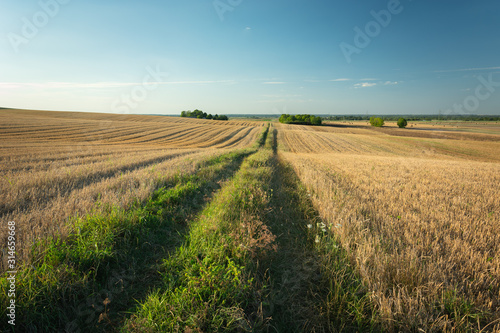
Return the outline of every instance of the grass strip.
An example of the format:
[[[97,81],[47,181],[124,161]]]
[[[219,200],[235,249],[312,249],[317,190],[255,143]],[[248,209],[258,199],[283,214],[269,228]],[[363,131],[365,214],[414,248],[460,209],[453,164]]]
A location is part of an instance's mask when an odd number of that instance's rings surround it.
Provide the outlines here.
[[[265,223],[270,227],[271,232],[277,236],[276,243],[278,251],[271,253],[260,262],[260,279],[268,281],[269,293],[265,298],[263,305],[264,318],[268,318],[268,325],[278,332],[362,332],[376,331],[370,304],[360,280],[356,275],[350,264],[346,255],[332,236],[324,231],[325,227],[313,205],[307,192],[290,166],[277,157],[273,161],[275,170],[271,183],[273,195],[269,204],[270,213],[266,215]]]
[[[266,285],[254,280],[253,274],[259,259],[274,249],[275,237],[262,221],[267,211],[272,191],[269,185],[272,175],[271,159],[273,155],[270,149],[263,149],[247,158],[234,178],[221,189],[209,206],[205,208],[191,228],[185,244],[178,249],[164,264],[163,286],[149,294],[145,301],[139,304],[134,315],[123,328],[123,332],[201,331],[205,332],[246,331],[258,330],[266,325],[263,318],[258,316],[259,294],[265,294]]]
[[[193,224],[185,243],[164,263],[163,285],[150,293],[144,301],[139,303],[135,313],[123,328],[123,332],[313,332],[377,332],[376,316],[369,296],[345,253],[332,235],[326,232],[308,194],[291,167],[280,160],[275,153],[277,130],[271,129],[263,148],[256,154],[248,157],[232,181],[225,185]]]
[[[187,221],[204,207],[210,197],[239,167],[244,158],[256,150],[246,150],[228,153],[199,163],[198,171],[194,174],[174,176],[169,186],[158,189],[147,203],[137,203],[129,210],[109,206],[107,211],[74,218],[74,232],[66,239],[48,239],[37,242],[33,247],[35,261],[30,266],[21,268],[16,276],[17,296],[16,300],[18,329],[29,331],[79,331],[91,328],[95,331],[109,331],[123,320],[122,312],[132,305],[132,299],[144,295],[158,278],[159,261],[181,244]],[[4,312],[7,305],[7,275],[1,278],[1,305]]]

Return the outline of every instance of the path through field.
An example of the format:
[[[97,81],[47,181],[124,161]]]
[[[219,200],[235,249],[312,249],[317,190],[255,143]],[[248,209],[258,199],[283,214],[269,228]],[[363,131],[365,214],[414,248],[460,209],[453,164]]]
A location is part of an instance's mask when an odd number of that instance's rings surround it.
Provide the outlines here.
[[[494,331],[500,329],[500,291],[499,202],[500,174],[498,129],[494,126],[446,131],[401,130],[394,128],[373,129],[358,124],[311,127],[247,121],[217,122],[182,118],[1,110],[0,183],[4,195],[0,201],[1,221],[16,221],[19,266],[16,278],[18,328],[25,331],[114,332],[303,332]],[[0,306],[7,309],[7,274],[2,275]],[[2,222],[1,237],[6,242],[8,227]],[[1,265],[5,272],[6,255]]]

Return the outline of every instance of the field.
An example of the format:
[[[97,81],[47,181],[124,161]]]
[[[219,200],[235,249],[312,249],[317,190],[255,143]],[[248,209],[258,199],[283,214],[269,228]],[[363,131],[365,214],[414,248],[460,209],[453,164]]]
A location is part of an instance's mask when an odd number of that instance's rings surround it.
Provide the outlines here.
[[[1,243],[8,244],[8,221],[16,222],[16,325],[25,331],[215,332],[219,331],[340,332],[410,332],[500,332],[500,123],[412,122],[406,130],[387,123],[384,128],[371,128],[364,122],[338,122],[316,127],[247,120],[216,121],[167,117],[16,110],[4,109],[0,111],[0,185]],[[8,252],[3,244],[1,305],[5,312],[8,302]],[[8,331],[6,320],[1,322],[0,329]]]
[[[65,221],[71,216],[86,214],[92,210],[96,202],[127,207],[135,200],[144,200],[166,179],[181,170],[192,172],[196,160],[219,154],[225,149],[235,149],[253,144],[263,124],[243,122],[220,122],[216,125],[208,121],[194,121],[189,119],[139,116],[122,116],[98,114],[1,110],[0,115],[0,143],[1,174],[0,185],[3,194],[0,200],[0,212],[3,220],[14,220],[23,232],[18,240],[19,251],[18,258],[24,260],[28,255],[23,246],[44,235],[67,234]],[[2,224],[0,237],[6,241],[7,227]]]
[[[484,328],[479,324],[482,318],[495,318],[498,327],[500,303],[500,235],[498,231],[500,220],[500,203],[499,126],[490,124],[418,125],[412,130],[389,128],[374,129],[362,126],[342,127],[310,128],[287,127],[279,130],[284,158],[291,163],[302,182],[306,185],[323,220],[347,252],[366,285],[387,329],[393,329],[396,323],[409,330],[463,331]]]

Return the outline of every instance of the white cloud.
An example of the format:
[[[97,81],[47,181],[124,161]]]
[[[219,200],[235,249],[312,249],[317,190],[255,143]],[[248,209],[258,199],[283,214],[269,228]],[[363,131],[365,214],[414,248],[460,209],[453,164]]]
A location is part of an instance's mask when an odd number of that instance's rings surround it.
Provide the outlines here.
[[[395,81],[387,81],[382,84],[387,85],[396,85],[400,83],[396,81]]]
[[[351,79],[345,78],[340,78],[336,79],[332,79],[328,81],[335,82],[350,81],[351,81]]]
[[[359,83],[354,85],[355,88],[361,88],[372,87],[378,85],[375,83],[362,82],[364,83]]]

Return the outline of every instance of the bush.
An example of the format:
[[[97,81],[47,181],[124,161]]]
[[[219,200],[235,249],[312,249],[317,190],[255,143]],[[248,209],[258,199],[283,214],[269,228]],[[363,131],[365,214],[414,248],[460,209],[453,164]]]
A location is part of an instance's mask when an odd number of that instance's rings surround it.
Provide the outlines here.
[[[407,120],[404,118],[399,118],[399,120],[397,122],[398,127],[401,128],[405,128],[407,125]]]
[[[228,120],[228,117],[224,115],[218,116],[217,114],[213,116],[202,111],[197,109],[193,110],[195,111],[182,111],[181,113],[181,117],[185,117],[203,119],[223,120]]]
[[[370,119],[370,122],[371,126],[378,127],[382,127],[384,124],[385,123],[383,119],[379,117],[375,117],[373,115]]]
[[[316,117],[318,116],[304,114],[302,115],[294,115],[282,114],[279,119],[280,123],[291,124],[313,125],[321,125],[322,121],[321,117]]]

